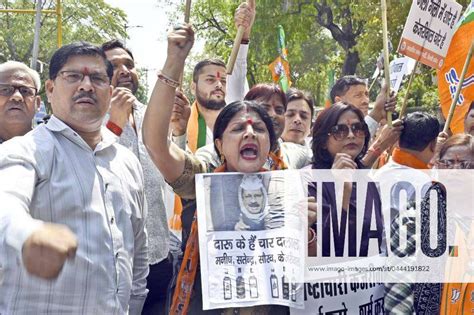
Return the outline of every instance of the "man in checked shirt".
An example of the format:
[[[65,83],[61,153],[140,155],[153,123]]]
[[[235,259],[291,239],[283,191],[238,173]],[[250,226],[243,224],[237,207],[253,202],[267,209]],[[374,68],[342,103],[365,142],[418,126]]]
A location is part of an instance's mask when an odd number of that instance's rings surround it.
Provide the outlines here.
[[[147,294],[146,277],[148,273],[147,242],[145,228],[146,204],[143,191],[143,175],[138,161],[132,152],[118,144],[109,130],[100,127],[108,108],[112,91],[110,80],[112,76],[112,66],[101,49],[87,43],[73,43],[56,50],[50,62],[49,79],[46,83],[46,91],[53,110],[51,119],[28,134],[3,143],[0,148],[0,263],[4,269],[4,279],[0,286],[0,314],[140,314]]]

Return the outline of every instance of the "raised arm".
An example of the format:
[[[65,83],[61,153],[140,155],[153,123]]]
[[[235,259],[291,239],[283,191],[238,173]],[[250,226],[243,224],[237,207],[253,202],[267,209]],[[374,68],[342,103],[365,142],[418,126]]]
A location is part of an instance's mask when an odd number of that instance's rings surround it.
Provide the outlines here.
[[[245,26],[245,30],[232,74],[227,76],[227,82],[226,103],[229,104],[235,101],[239,101],[243,100],[245,95],[249,89],[247,79],[247,60],[250,35],[255,18],[256,9],[255,0],[248,0],[248,2],[242,2],[236,10],[234,18],[234,22],[237,29],[241,26]]]
[[[143,122],[143,139],[149,153],[153,161],[168,182],[173,182],[184,172],[185,156],[184,151],[168,140],[168,133],[175,97],[177,84],[184,67],[185,60],[194,43],[194,32],[190,25],[180,25],[168,34],[168,47],[167,58],[164,67],[159,75],[150,99]]]

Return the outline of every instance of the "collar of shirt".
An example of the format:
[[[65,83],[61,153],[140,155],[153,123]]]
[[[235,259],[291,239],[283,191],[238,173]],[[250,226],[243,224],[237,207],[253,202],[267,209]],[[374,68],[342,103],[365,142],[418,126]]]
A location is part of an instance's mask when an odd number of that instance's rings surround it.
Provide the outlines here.
[[[400,148],[395,148],[393,152],[392,157],[393,161],[399,164],[407,166],[411,168],[418,169],[429,169],[428,165],[413,155],[405,151],[398,149]]]
[[[49,121],[45,126],[50,130],[61,134],[69,140],[82,148],[86,150],[92,150],[82,137],[75,131],[58,118],[52,115]],[[102,126],[101,129],[101,141],[97,145],[94,152],[98,152],[103,150],[107,148],[116,143],[116,138],[113,133],[109,131],[106,127]]]

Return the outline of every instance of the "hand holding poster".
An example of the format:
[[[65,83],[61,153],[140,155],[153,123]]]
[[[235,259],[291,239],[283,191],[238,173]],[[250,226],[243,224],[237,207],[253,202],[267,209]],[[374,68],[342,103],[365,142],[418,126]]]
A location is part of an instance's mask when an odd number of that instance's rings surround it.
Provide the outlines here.
[[[307,223],[307,200],[303,190],[303,185],[298,172],[282,171],[257,174],[238,174],[234,173],[205,175],[198,176],[196,180],[203,301],[203,309],[210,309],[236,307],[244,307],[268,304],[276,304],[301,308],[303,304],[303,284],[306,241]]]
[[[454,26],[459,19],[461,14],[462,6],[453,0],[413,0],[413,2],[400,41],[398,52],[419,61],[424,64],[436,69],[440,69],[443,65],[454,31]]]

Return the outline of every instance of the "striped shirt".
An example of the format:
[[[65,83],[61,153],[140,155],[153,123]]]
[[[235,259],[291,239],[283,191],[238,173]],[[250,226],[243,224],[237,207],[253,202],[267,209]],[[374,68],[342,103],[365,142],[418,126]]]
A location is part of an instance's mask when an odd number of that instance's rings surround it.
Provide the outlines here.
[[[40,126],[23,137],[18,137],[0,145],[0,264],[4,269],[4,279],[0,286],[0,314],[127,314],[139,314],[147,294],[146,279],[148,272],[147,245],[145,226],[146,207],[143,190],[143,177],[138,160],[131,152],[117,143],[111,133],[104,128],[102,132],[102,140],[93,151],[80,136],[56,117],[52,116],[48,124]],[[67,225],[77,237],[78,247],[75,259],[66,261],[58,277],[51,281],[29,275],[22,264],[21,250],[25,241],[44,221]]]

